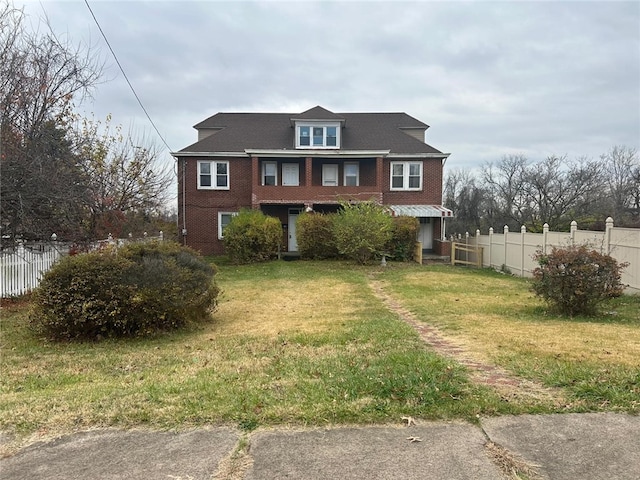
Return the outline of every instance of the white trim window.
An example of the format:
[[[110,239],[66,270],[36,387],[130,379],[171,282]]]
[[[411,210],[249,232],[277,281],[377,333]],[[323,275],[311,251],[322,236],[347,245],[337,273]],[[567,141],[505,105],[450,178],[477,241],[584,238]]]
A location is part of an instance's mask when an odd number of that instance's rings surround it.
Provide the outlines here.
[[[335,124],[300,124],[296,125],[296,148],[302,148],[331,149],[340,147],[340,127],[338,123]]]
[[[422,190],[422,162],[391,162],[390,167],[391,174],[390,183],[390,190]]]
[[[231,221],[232,218],[238,214],[237,212],[218,212],[218,238],[223,240],[224,236],[224,231]]]
[[[198,161],[197,167],[198,169],[198,189],[210,189],[229,190],[229,161]]]
[[[356,162],[345,162],[344,166],[343,185],[346,186],[359,186],[359,164]]]
[[[262,186],[278,186],[277,169],[277,162],[262,162]]]
[[[322,164],[322,186],[338,186],[338,164]]]

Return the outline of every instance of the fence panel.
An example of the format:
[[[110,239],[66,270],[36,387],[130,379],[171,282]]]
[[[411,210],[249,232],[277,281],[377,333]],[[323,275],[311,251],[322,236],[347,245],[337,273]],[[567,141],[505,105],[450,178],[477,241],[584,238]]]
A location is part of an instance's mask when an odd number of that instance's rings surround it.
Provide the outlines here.
[[[0,298],[23,295],[36,288],[42,276],[62,255],[61,251],[55,248],[44,251],[33,251],[20,246],[14,251],[0,253]]]
[[[31,245],[27,248],[21,245],[14,249],[0,252],[0,298],[23,295],[29,292],[37,287],[43,274],[52,267],[55,262],[62,256],[68,254],[70,245],[58,242],[52,243],[40,243]],[[89,250],[95,250],[107,245],[115,245],[120,246],[130,242],[149,241],[155,240],[164,241],[164,235],[161,230],[157,236],[148,236],[146,232],[142,238],[136,239],[131,237],[123,239],[115,239],[110,236],[107,240],[98,241],[88,247]]]
[[[610,255],[620,262],[628,262],[629,264],[623,271],[621,282],[630,286],[628,288],[640,293],[640,229],[622,228],[615,228],[611,230],[609,244]]]
[[[587,244],[603,253],[609,254],[619,262],[629,262],[628,267],[623,271],[622,282],[628,286],[628,293],[640,293],[640,229],[614,227],[612,219],[607,219],[607,228],[605,232],[585,231],[576,229],[578,224],[572,223],[571,232],[550,232],[546,226],[544,233],[528,233],[523,229],[519,232],[510,232],[506,227],[502,234],[494,234],[491,228],[488,235],[483,235],[477,230],[476,236],[469,239],[468,243],[484,247],[485,253],[483,260],[483,266],[497,269],[508,268],[513,274],[529,278],[537,265],[533,258],[537,250],[549,251],[553,247],[564,247],[574,244]]]

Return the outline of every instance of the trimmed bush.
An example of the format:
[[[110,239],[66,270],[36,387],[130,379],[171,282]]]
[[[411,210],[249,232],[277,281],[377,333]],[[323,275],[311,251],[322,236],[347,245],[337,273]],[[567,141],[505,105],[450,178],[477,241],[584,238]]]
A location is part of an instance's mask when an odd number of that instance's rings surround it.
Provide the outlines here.
[[[621,284],[621,272],[628,264],[620,264],[611,256],[602,254],[584,245],[561,248],[553,247],[551,253],[545,254],[540,251],[534,257],[539,265],[534,271],[533,291],[563,314],[571,316],[580,314],[585,315],[594,315],[597,311],[597,307],[608,299],[622,295],[625,286]]]
[[[414,255],[417,235],[420,227],[419,222],[416,217],[406,216],[400,216],[396,217],[392,217],[392,236],[386,248],[386,252],[390,255],[391,259],[398,261],[408,261],[413,259]]]
[[[55,339],[88,339],[93,340],[109,337],[144,336],[178,328],[190,323],[206,320],[217,303],[218,290],[214,281],[215,269],[192,250],[170,242],[150,242],[71,256],[64,258],[45,274],[34,294],[34,304],[31,314],[31,324],[37,332]]]
[[[242,209],[239,214],[233,217],[224,232],[224,240],[225,252],[232,262],[240,264],[247,263],[265,261],[276,257],[283,240],[282,227],[280,221],[276,218],[268,216],[259,210],[249,209]]]
[[[299,251],[301,258],[310,259],[321,259],[336,258],[338,255],[335,238],[332,225],[332,214],[312,213],[305,212],[298,216],[296,227],[296,235]]]
[[[382,254],[391,238],[392,232],[392,219],[386,208],[372,201],[351,204],[343,202],[342,207],[333,218],[333,229],[336,240],[336,245],[339,253],[361,264],[367,264],[378,255]]]

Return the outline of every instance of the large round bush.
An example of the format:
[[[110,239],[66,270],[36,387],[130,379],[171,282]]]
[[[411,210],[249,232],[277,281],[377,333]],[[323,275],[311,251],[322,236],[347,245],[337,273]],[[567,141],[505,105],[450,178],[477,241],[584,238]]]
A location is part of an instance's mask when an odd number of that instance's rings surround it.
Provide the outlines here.
[[[609,299],[623,294],[624,286],[621,282],[622,269],[626,267],[626,263],[619,264],[613,257],[598,252],[584,245],[561,248],[553,247],[550,253],[537,252],[534,258],[539,265],[533,272],[532,290],[563,314],[571,316],[576,315],[591,315],[595,314],[599,305]]]
[[[194,251],[171,242],[149,242],[68,257],[64,258],[45,274],[39,286],[34,293],[34,305],[31,315],[31,323],[37,331],[49,337],[59,339],[98,339],[108,337],[139,336],[175,329],[190,323],[206,320],[217,303],[218,289],[214,281],[215,269]]]

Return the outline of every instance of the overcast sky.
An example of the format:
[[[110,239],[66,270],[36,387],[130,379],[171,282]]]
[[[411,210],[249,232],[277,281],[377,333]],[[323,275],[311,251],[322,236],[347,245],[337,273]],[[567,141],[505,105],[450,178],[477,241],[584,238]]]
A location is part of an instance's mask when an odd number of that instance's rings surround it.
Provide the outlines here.
[[[425,141],[450,155],[446,168],[472,168],[510,153],[524,153],[534,162],[552,154],[596,158],[615,145],[640,146],[640,2],[474,2],[324,1],[320,2],[114,1],[88,0],[93,11],[135,90],[173,152],[197,141],[193,125],[218,112],[301,112],[319,104],[334,112],[403,111],[430,125]],[[27,1],[13,0],[35,20],[46,12],[55,31],[69,36],[72,41],[93,44],[106,61],[105,81],[79,110],[104,118],[110,112],[115,123],[150,131],[149,123],[119,70],[84,1]]]

